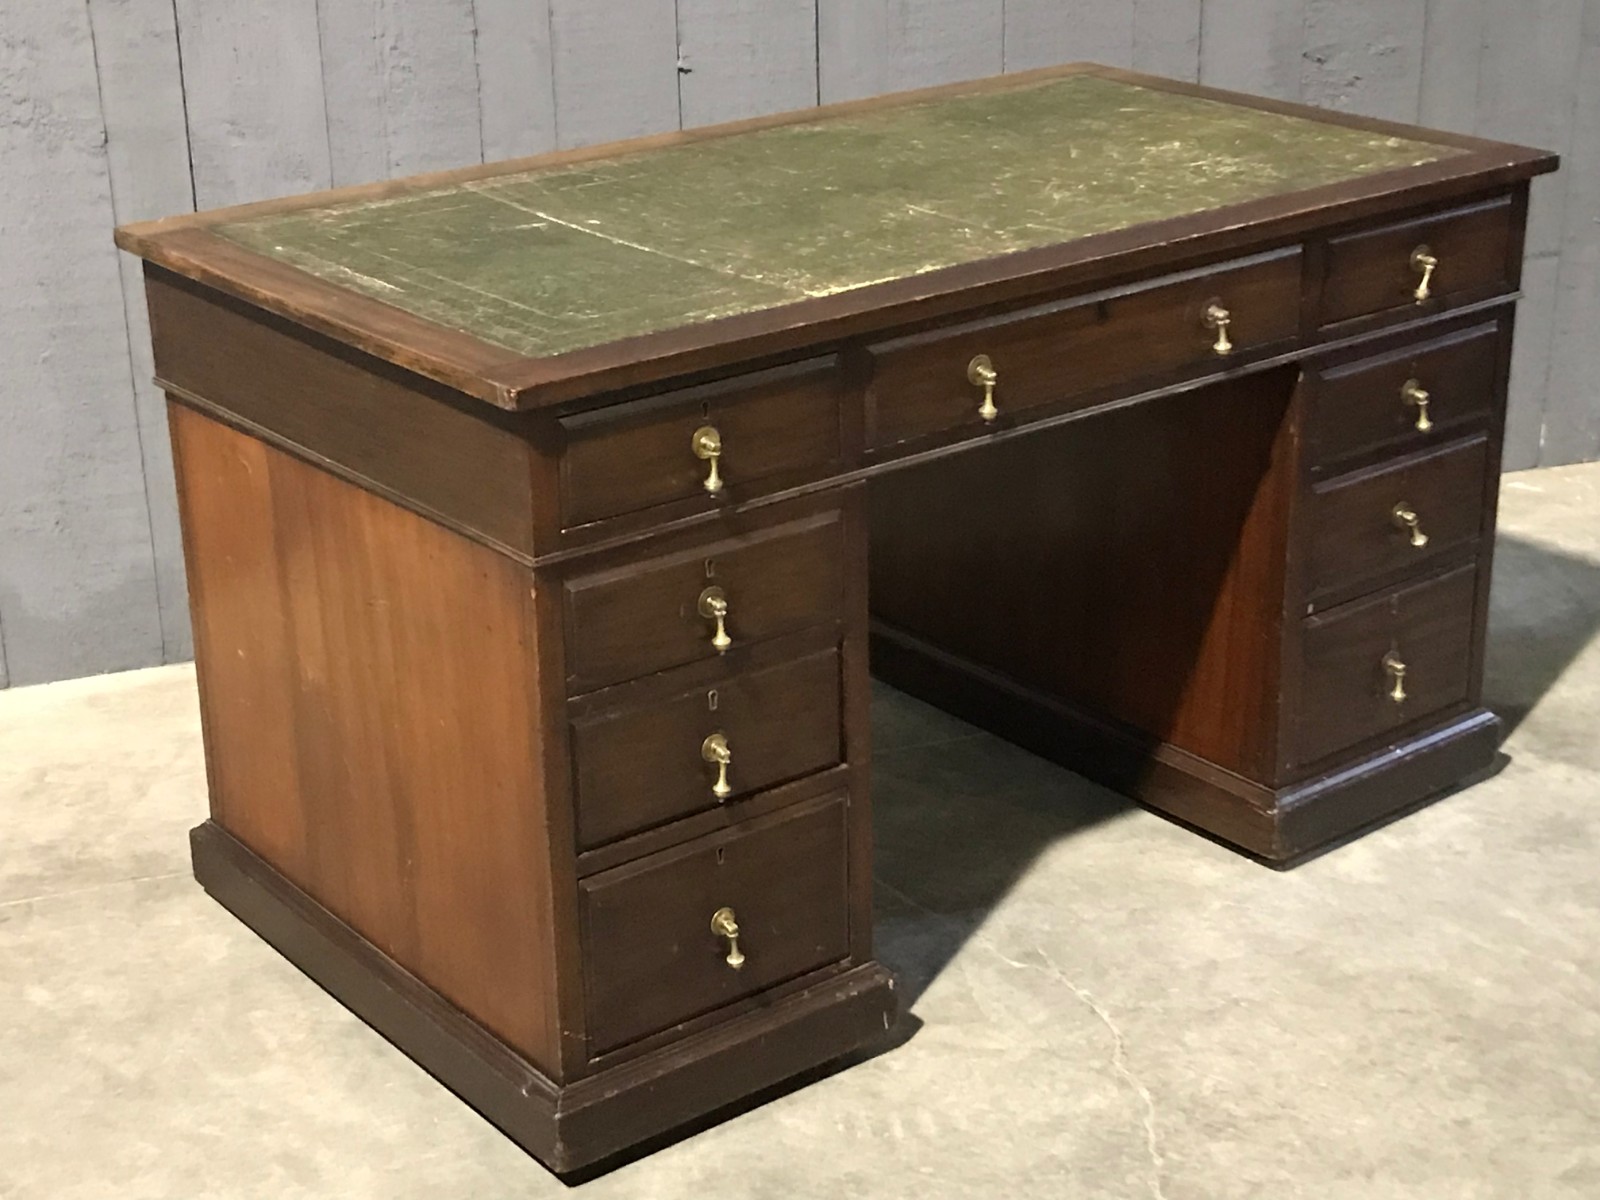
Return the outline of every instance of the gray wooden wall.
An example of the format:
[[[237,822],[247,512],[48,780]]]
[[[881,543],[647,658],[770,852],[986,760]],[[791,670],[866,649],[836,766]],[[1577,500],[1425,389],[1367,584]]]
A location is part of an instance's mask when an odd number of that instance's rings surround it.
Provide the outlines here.
[[[1568,155],[1566,172],[1537,186],[1507,462],[1513,468],[1600,458],[1600,168],[1600,0],[271,0],[0,0],[0,687],[187,658],[190,639],[169,452],[160,397],[154,392],[137,264],[113,250],[109,230],[120,222],[1078,59],[1092,59],[1261,93],[1559,149]]]

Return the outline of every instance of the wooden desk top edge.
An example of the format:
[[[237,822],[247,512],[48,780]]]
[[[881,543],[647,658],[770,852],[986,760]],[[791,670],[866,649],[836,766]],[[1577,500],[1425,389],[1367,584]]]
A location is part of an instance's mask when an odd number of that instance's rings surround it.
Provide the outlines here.
[[[737,122],[190,214],[119,227],[117,245],[179,275],[228,294],[505,410],[529,410],[730,367],[757,358],[778,358],[812,346],[991,304],[1006,304],[1079,283],[1136,274],[1159,253],[1164,262],[1200,260],[1273,239],[1289,240],[1313,226],[1360,219],[1402,202],[1419,206],[1523,181],[1558,168],[1559,157],[1549,152],[1217,89],[1093,64],[1080,63],[800,110]],[[211,231],[218,225],[311,207],[387,198],[430,188],[678,145],[797,123],[823,120],[938,99],[1018,89],[1077,73],[1454,149],[1459,153],[1428,162],[960,264],[824,296],[672,328],[549,357],[527,357],[366,296],[229,241]]]

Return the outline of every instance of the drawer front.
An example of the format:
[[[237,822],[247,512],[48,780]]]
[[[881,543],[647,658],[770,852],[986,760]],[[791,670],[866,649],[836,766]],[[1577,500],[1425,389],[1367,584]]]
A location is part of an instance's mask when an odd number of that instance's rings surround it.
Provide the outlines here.
[[[709,687],[695,687],[659,700],[574,721],[571,732],[577,789],[579,843],[587,848],[738,799],[753,792],[833,766],[841,761],[841,676],[838,650],[833,648],[790,662],[742,673]],[[707,739],[720,735],[727,750],[726,795],[715,792],[721,772],[714,746],[707,750]]]
[[[1478,538],[1483,527],[1486,478],[1489,468],[1486,438],[1478,438],[1400,464],[1340,477],[1314,489],[1311,504],[1310,590],[1312,598],[1347,589],[1397,571],[1428,566],[1440,556]],[[1404,514],[1414,515],[1414,528]]]
[[[590,1055],[601,1054],[847,956],[849,949],[846,805],[841,795],[787,809],[580,881]],[[731,941],[713,930],[713,917],[724,908],[732,910],[742,965],[730,966]]]
[[[1471,693],[1472,644],[1477,583],[1477,566],[1468,564],[1427,582],[1399,589],[1306,619],[1302,634],[1301,698],[1292,741],[1293,765],[1311,764],[1350,746],[1424,718],[1467,700]]]
[[[562,523],[567,529],[670,502],[697,499],[708,505],[730,498],[743,499],[772,486],[821,474],[840,459],[840,397],[838,359],[832,357],[562,419],[563,449],[560,477]],[[716,431],[716,477],[697,435],[707,429]],[[708,480],[721,485],[716,491],[708,490]]]
[[[1412,256],[1423,249],[1438,262],[1429,282],[1429,296],[1443,300],[1471,300],[1512,289],[1513,208],[1509,197],[1480,205],[1332,239],[1328,244],[1327,270],[1321,305],[1321,320],[1324,326],[1363,316],[1392,312],[1406,316],[1418,309],[1417,293],[1425,270]]]
[[[1442,441],[1490,415],[1498,394],[1500,351],[1503,341],[1500,325],[1487,324],[1446,337],[1326,370],[1318,378],[1308,437],[1315,464],[1323,465],[1380,448],[1406,451]]]
[[[716,655],[717,622],[705,601],[719,595],[727,610],[721,625],[730,648],[837,619],[842,603],[842,513],[833,511],[652,560],[569,580],[565,587],[569,694],[575,694]]]
[[[998,318],[930,331],[869,347],[873,370],[868,392],[869,442],[877,448],[943,430],[986,425],[980,411],[986,390],[969,378],[969,367],[977,354],[987,355],[996,374],[994,402],[1002,422],[1006,416],[1143,377],[1155,379],[1189,368],[1224,365],[1227,360],[1215,352],[1219,330],[1207,324],[1206,312],[1214,301],[1229,312],[1228,336],[1237,350],[1251,350],[1295,338],[1299,327],[1301,256],[1298,248],[1240,263],[1193,272],[1105,296],[1080,298]]]

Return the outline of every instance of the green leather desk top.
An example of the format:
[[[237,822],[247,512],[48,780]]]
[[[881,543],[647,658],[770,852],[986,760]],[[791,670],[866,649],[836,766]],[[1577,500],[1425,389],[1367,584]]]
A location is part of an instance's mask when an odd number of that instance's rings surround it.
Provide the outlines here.
[[[215,227],[215,232],[244,246],[378,300],[526,356],[548,356],[738,313],[752,312],[954,265],[1441,159],[1462,151],[1090,75],[1071,75],[1024,87],[883,107],[331,206],[302,208]]]

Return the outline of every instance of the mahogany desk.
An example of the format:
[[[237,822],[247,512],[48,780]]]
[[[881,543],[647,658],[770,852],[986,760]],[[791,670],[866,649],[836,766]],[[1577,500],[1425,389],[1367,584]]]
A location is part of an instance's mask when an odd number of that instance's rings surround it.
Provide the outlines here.
[[[157,370],[171,403],[213,815],[194,835],[195,874],[216,898],[533,1154],[559,1172],[585,1166],[881,1036],[895,1018],[893,983],[871,949],[868,666],[892,681],[1258,856],[1282,862],[1417,803],[1491,763],[1499,727],[1479,691],[1503,411],[1530,177],[1556,167],[1548,154],[1079,66],[130,227],[118,243],[145,257]]]

